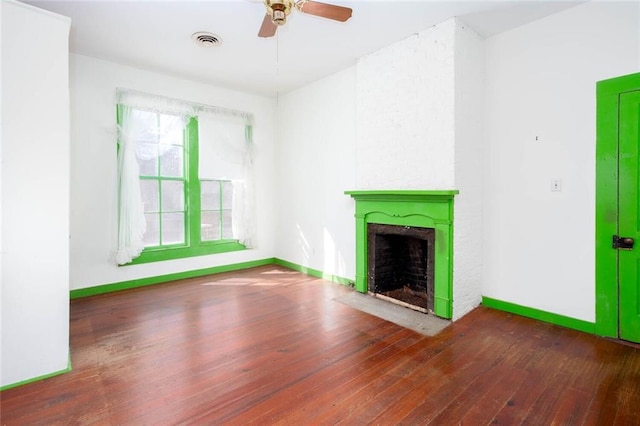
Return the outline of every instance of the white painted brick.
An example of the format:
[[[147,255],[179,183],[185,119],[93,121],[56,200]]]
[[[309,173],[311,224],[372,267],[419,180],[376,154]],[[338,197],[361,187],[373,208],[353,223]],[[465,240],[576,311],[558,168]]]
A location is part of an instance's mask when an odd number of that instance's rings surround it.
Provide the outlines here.
[[[476,33],[460,21],[456,19],[455,46],[455,188],[461,192],[455,199],[454,209],[454,264],[453,307],[454,319],[459,318],[481,303],[482,287],[483,223],[483,159],[484,141],[483,134],[484,110],[484,42]]]
[[[357,186],[362,189],[425,188],[436,189],[452,188],[454,181],[454,113],[454,71],[453,67],[454,51],[454,21],[448,21],[360,59],[357,68]]]
[[[454,319],[461,317],[480,303],[482,279],[482,153],[483,143],[482,122],[484,58],[482,39],[457,19],[451,19],[361,59],[357,66],[356,100],[357,112],[357,184],[359,189],[458,189],[462,191],[455,201],[454,244]]]

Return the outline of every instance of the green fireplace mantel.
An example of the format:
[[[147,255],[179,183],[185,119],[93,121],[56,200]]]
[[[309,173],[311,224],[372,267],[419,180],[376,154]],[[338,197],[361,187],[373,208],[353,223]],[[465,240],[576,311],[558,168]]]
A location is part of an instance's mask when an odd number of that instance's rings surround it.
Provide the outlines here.
[[[434,314],[446,318],[452,318],[453,246],[453,197],[458,194],[459,190],[355,190],[344,192],[355,200],[356,204],[356,291],[367,293],[368,283],[368,274],[367,227],[369,223],[430,228],[435,230],[434,294]]]
[[[345,191],[344,193],[351,196],[355,199],[376,197],[389,199],[391,197],[396,198],[400,196],[415,197],[447,197],[451,198],[455,195],[459,194],[459,190],[354,190],[350,191]]]

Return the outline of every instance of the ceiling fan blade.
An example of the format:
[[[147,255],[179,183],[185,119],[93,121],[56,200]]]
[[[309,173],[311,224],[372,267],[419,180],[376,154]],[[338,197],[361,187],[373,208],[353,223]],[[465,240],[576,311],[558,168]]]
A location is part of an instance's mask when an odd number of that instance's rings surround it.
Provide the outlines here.
[[[258,34],[259,37],[268,38],[268,37],[272,37],[276,34],[277,26],[272,22],[271,17],[267,14],[266,13]]]
[[[347,21],[352,15],[352,9],[350,8],[309,0],[301,3],[299,9],[302,12],[308,14],[343,22]]]

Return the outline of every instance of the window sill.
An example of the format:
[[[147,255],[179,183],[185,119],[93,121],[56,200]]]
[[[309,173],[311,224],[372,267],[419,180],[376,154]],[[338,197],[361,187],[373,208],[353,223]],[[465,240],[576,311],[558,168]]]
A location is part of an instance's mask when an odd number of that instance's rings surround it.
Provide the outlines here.
[[[234,240],[226,240],[217,242],[203,243],[196,247],[180,247],[161,249],[144,250],[140,256],[136,258],[129,263],[119,266],[126,266],[177,259],[208,255],[245,250],[246,247]]]

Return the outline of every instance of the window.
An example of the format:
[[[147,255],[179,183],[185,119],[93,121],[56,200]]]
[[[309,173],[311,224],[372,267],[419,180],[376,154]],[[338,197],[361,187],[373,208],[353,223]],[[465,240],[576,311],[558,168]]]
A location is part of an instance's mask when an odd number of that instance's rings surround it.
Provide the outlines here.
[[[231,181],[227,180],[201,179],[201,241],[211,241],[229,239],[233,239],[232,224],[233,217],[232,210],[233,185]]]
[[[118,104],[119,142],[119,242],[116,260],[118,264],[150,262],[246,249],[249,232],[245,222],[249,177],[246,171],[246,156],[250,140],[250,127],[235,117],[221,117],[211,114],[182,114]],[[141,241],[137,244],[135,236],[141,236]]]
[[[185,161],[185,127],[181,117],[133,109],[130,119],[136,121],[142,128],[141,136],[136,143],[136,156],[139,168],[140,185],[146,228],[143,239],[145,247],[159,247],[184,246],[186,242],[187,215],[189,211],[185,202],[187,185]]]

